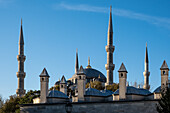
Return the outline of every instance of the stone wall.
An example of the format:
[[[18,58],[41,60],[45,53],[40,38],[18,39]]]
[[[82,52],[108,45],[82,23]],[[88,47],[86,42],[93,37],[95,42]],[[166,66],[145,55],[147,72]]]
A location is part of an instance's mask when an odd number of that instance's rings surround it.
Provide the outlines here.
[[[157,113],[156,109],[156,105],[157,101],[155,100],[150,101],[146,100],[144,101],[121,101],[103,102],[92,102],[76,103],[72,103],[73,108],[71,113]],[[20,107],[21,113],[66,113],[65,108],[66,103],[55,103],[51,104],[33,104],[21,105]]]

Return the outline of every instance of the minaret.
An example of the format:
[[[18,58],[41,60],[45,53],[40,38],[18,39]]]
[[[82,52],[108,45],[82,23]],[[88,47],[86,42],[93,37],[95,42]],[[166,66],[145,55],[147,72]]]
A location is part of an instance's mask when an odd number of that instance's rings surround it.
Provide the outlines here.
[[[60,91],[67,95],[67,82],[64,76],[65,75],[63,75],[60,82]]]
[[[39,76],[40,76],[40,87],[41,85],[40,94],[40,103],[46,103],[47,102],[47,98],[46,98],[48,94],[49,78],[50,77],[46,69],[44,68],[42,72]]]
[[[113,54],[115,47],[113,45],[113,33],[112,18],[112,9],[110,5],[110,16],[109,20],[108,33],[107,44],[105,48],[107,53],[107,65],[106,63],[105,67],[107,71],[107,81],[106,85],[114,84],[113,83],[113,72],[115,65],[113,63]]]
[[[120,100],[125,99],[126,99],[126,85],[127,73],[128,73],[123,63],[122,62],[120,69],[118,70],[119,74],[119,98]]]
[[[161,71],[161,87],[162,89],[168,86],[168,81],[169,73],[169,69],[167,64],[165,60],[164,61],[160,69]]]
[[[85,68],[91,68],[90,63],[90,57],[88,57],[88,66]]]
[[[78,49],[76,49],[76,58],[75,69],[75,73],[78,73],[79,68],[78,55]]]
[[[147,49],[147,44],[146,42],[146,46],[145,59],[145,71],[143,72],[144,78],[144,84],[143,88],[149,90],[150,89],[149,80],[149,74],[150,76],[149,67],[148,52]]]
[[[18,65],[18,72],[16,73],[18,80],[18,87],[16,91],[17,96],[20,97],[24,96],[25,92],[24,85],[24,79],[26,75],[26,73],[24,71],[24,64],[26,57],[24,54],[24,40],[22,26],[22,18],[21,21],[21,26],[20,30],[19,45],[19,54],[17,55]]]

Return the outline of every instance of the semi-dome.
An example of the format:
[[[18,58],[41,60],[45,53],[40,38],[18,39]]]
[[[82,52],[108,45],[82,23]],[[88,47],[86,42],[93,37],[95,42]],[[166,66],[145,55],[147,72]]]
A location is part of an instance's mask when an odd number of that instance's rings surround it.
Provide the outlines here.
[[[149,90],[141,88],[136,88],[132,86],[127,86],[127,90],[126,94],[131,94],[144,95],[148,95],[152,93],[149,91]],[[119,94],[119,89],[115,91],[114,94],[117,95]]]
[[[55,90],[51,90],[48,95],[47,97],[52,97],[63,98],[67,98],[69,97],[65,94],[59,91]]]

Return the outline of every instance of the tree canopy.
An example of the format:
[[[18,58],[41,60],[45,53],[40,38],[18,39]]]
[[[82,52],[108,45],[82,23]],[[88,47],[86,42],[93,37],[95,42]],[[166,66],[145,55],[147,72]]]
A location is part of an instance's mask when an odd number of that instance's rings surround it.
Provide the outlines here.
[[[40,96],[40,91],[35,91],[37,90],[33,91],[32,90],[28,91],[25,95],[25,96],[20,98],[15,95],[12,95],[8,98],[10,99],[7,99],[3,104],[2,102],[2,107],[0,109],[0,113],[9,113],[13,112],[12,113],[14,112],[19,113],[20,109],[19,111],[19,104],[24,104],[33,103],[33,99],[39,96]],[[3,99],[1,98],[0,98],[1,100]]]
[[[157,107],[157,111],[160,113],[170,113],[170,88],[166,88],[162,90],[161,93],[161,98],[158,102]]]

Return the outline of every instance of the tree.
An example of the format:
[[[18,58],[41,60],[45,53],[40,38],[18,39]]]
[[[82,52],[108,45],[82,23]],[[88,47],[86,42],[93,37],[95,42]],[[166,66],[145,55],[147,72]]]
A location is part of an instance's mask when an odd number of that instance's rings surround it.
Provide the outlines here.
[[[24,104],[33,103],[33,99],[39,97],[40,95],[40,91],[39,90],[37,91],[38,90],[32,91],[34,90],[29,90],[25,95],[24,97],[20,98],[19,104]]]
[[[86,88],[88,88],[90,83],[92,89],[93,88],[94,88],[98,90],[103,90],[105,88],[101,85],[103,84],[99,81],[93,81],[95,82],[91,82],[86,84]]]
[[[3,100],[1,96],[0,97],[0,110],[3,104]]]
[[[39,96],[40,96],[40,91],[35,91],[37,90],[33,91],[32,90],[28,91],[25,95],[25,96],[20,98],[15,95],[10,96],[9,99],[7,99],[0,109],[0,113],[12,113],[16,112],[14,113],[18,113],[20,112],[19,105],[20,104],[24,104],[33,103],[33,99]]]
[[[166,87],[168,88],[163,89],[161,92],[161,98],[158,102],[157,107],[157,111],[160,113],[170,113],[170,88]]]
[[[114,92],[115,91],[119,88],[119,84],[114,83],[111,85],[107,85],[106,88],[108,90],[110,90]]]
[[[7,113],[16,112],[17,109],[19,109],[19,104],[18,106],[20,98],[16,97],[18,96],[13,95],[8,98],[10,99],[7,99],[0,110],[0,113]]]

